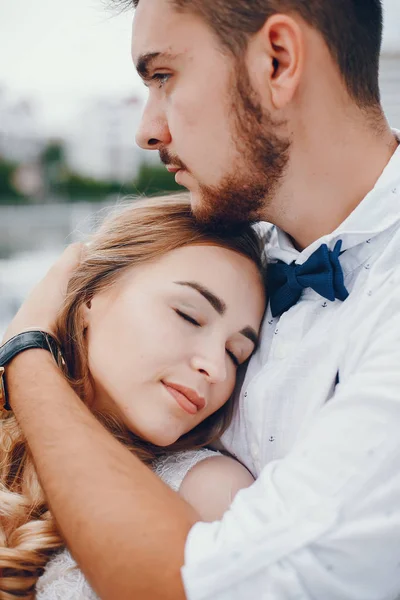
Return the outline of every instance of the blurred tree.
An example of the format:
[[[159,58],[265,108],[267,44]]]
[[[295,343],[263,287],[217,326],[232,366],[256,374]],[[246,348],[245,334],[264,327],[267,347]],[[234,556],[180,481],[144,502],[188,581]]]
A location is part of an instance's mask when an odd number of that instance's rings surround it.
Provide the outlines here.
[[[140,168],[138,175],[135,182],[136,193],[151,196],[170,191],[183,191],[183,188],[176,183],[173,175],[166,170],[164,166],[156,166],[143,163]]]
[[[0,204],[4,204],[15,203],[20,202],[24,200],[23,196],[17,191],[13,184],[13,177],[17,169],[17,165],[0,158]]]
[[[99,200],[104,199],[107,195],[120,192],[121,185],[116,183],[106,181],[102,181],[80,175],[76,173],[69,172],[66,178],[64,187],[66,195],[69,201],[74,202],[93,200]]]
[[[62,142],[60,141],[53,140],[45,147],[42,153],[41,157],[44,164],[65,164],[65,150]]]
[[[65,192],[65,185],[67,178],[67,168],[65,147],[61,140],[52,140],[44,148],[40,156],[40,162],[42,169],[45,186],[44,192],[46,196],[63,196]]]
[[[65,150],[61,142],[51,142],[45,147],[40,156],[40,161],[35,167],[41,179],[41,191],[33,194],[29,192],[27,186],[21,184],[33,173],[27,172],[29,165],[19,165],[0,160],[0,203],[35,202],[46,200],[66,202],[95,201],[106,200],[107,196],[116,195],[122,198],[127,195],[138,196],[152,196],[168,192],[183,191],[182,187],[177,185],[172,174],[168,173],[164,167],[156,165],[142,164],[137,177],[134,181],[123,184],[119,182],[99,180],[79,174],[68,169],[66,161]],[[36,165],[31,165],[32,169]]]

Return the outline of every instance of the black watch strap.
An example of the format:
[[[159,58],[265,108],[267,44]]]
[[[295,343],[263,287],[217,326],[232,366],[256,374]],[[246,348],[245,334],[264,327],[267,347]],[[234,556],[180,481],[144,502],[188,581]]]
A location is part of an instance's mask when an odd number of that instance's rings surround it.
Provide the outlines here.
[[[0,405],[3,405],[5,410],[11,410],[7,397],[7,392],[4,374],[6,365],[18,354],[23,351],[30,349],[44,349],[50,351],[57,363],[60,364],[62,358],[59,346],[55,338],[46,332],[37,330],[33,331],[29,331],[18,334],[9,340],[0,347]]]

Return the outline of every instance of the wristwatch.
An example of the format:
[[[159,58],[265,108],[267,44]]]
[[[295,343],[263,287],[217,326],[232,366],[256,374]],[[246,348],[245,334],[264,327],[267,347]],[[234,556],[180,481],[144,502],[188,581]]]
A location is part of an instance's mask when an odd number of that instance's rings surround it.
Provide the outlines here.
[[[35,348],[48,350],[60,366],[63,362],[61,352],[58,343],[55,338],[46,332],[38,330],[28,331],[16,335],[0,347],[0,406],[9,411],[11,410],[7,397],[7,390],[5,378],[5,367],[16,355],[23,351]]]

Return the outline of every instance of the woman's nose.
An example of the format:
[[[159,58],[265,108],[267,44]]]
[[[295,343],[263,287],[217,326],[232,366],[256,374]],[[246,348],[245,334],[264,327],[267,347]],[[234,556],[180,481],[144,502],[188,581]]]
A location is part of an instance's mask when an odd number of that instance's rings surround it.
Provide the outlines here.
[[[171,141],[171,136],[165,114],[157,106],[155,102],[149,100],[144,110],[140,124],[136,136],[136,143],[142,148],[148,150],[158,150],[160,147],[169,145]]]
[[[192,357],[192,367],[203,375],[211,383],[223,383],[227,378],[226,358],[225,349],[223,353],[214,351],[210,353],[199,353]]]

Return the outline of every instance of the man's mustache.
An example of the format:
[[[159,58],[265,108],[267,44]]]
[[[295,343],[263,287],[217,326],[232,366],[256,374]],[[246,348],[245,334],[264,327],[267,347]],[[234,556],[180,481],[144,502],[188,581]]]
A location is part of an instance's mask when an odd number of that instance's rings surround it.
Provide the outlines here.
[[[177,168],[188,171],[187,167],[186,166],[176,155],[172,155],[167,149],[163,147],[159,149],[159,154],[161,162],[166,165],[171,166],[177,167]]]

